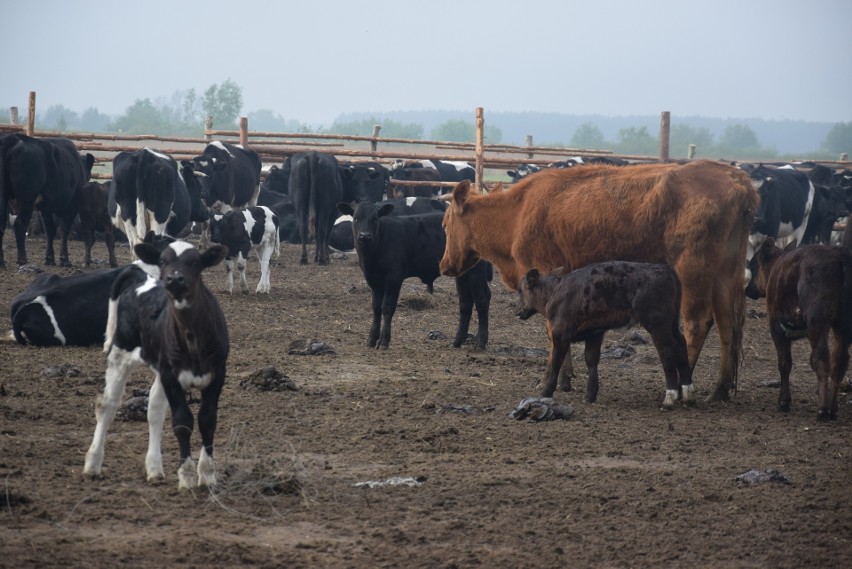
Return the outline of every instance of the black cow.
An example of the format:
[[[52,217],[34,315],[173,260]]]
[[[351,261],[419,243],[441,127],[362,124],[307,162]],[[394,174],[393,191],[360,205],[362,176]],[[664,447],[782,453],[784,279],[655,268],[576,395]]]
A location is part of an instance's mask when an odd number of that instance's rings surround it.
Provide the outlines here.
[[[275,165],[271,166],[266,176],[261,185],[261,191],[265,190],[285,195],[289,193],[289,179],[291,170],[290,165],[290,159],[288,156],[284,161],[281,167]],[[261,205],[258,201],[258,205]]]
[[[311,233],[316,241],[314,261],[322,265],[329,265],[329,237],[337,214],[336,205],[342,198],[342,185],[336,158],[330,155],[316,152],[294,154],[290,159],[291,169],[289,180],[289,193],[295,207],[302,247],[301,264],[308,264],[307,246]]]
[[[405,167],[403,168],[397,168],[391,171],[391,179],[388,189],[388,193],[389,197],[401,198],[404,197],[433,197],[440,194],[441,186],[423,185],[416,185],[394,184],[392,180],[441,182],[441,178],[439,172],[435,169],[419,167]]]
[[[368,346],[386,349],[390,344],[392,316],[395,312],[402,284],[407,277],[419,277],[431,294],[434,281],[441,275],[438,266],[443,255],[446,239],[442,226],[443,212],[403,216],[391,216],[395,204],[389,203],[379,206],[370,202],[362,202],[354,207],[346,202],[337,205],[342,214],[353,216],[352,230],[362,272],[372,293],[373,318],[368,340]],[[483,349],[488,341],[488,312],[491,294],[488,283],[490,266],[483,262],[455,280],[460,302],[460,322],[453,345],[458,348],[466,339],[472,310],[476,305],[479,322],[476,347]]]
[[[210,223],[211,241],[227,246],[229,250],[226,260],[227,280],[227,291],[232,294],[233,286],[233,272],[235,260],[240,276],[240,288],[243,293],[248,293],[248,288],[245,273],[247,258],[253,249],[256,253],[261,269],[261,277],[256,289],[257,293],[269,293],[271,288],[270,279],[270,261],[273,253],[279,255],[279,221],[277,215],[267,206],[255,206],[247,208],[229,211],[223,215],[215,215]]]
[[[136,151],[118,153],[113,160],[113,179],[110,186],[108,209],[114,225],[123,231],[132,245],[139,243],[150,230],[159,236],[166,235],[176,237],[191,222],[206,222],[209,215],[201,200],[199,179],[189,163],[183,163],[179,166],[171,157],[147,147]]]
[[[215,141],[208,144],[201,155],[194,158],[192,162],[195,170],[205,175],[201,178],[202,198],[209,207],[225,211],[234,208],[256,205],[262,164],[259,155],[253,150],[237,145]]]
[[[513,183],[519,181],[525,177],[534,173],[541,171],[542,167],[532,164],[522,164],[512,170],[507,170],[506,173],[510,178]]]
[[[202,283],[201,271],[222,262],[228,249],[221,245],[213,245],[202,253],[186,242],[171,243],[161,254],[155,247],[145,243],[136,245],[135,252],[146,263],[161,266],[160,279],[147,278],[143,281],[135,271],[124,271],[115,282],[111,292],[105,347],[107,354],[106,386],[96,405],[97,426],[85,460],[84,473],[89,476],[101,476],[106,433],[113,420],[132,367],[142,362],[154,370],[155,378],[149,394],[149,444],[146,460],[147,480],[153,481],[164,477],[160,445],[167,403],[171,410],[173,430],[179,444],[180,466],[178,470],[179,488],[188,489],[197,486],[213,486],[216,482],[216,472],[213,460],[213,441],[216,428],[218,401],[224,384],[229,347],[228,329],[223,313],[215,297]],[[202,393],[198,421],[203,444],[196,470],[189,448],[194,419],[185,394],[192,389],[199,389]]]
[[[35,277],[28,287],[14,298],[10,307],[13,337],[22,345],[50,346],[63,345],[78,346],[103,345],[107,321],[109,293],[115,280],[127,267],[81,273],[64,277],[51,273],[42,273]],[[148,265],[139,260],[131,265],[143,281],[146,274],[158,279],[160,272],[158,266]],[[151,232],[144,240],[159,250],[164,249],[173,239],[155,237]]]
[[[801,245],[814,199],[815,188],[806,175],[790,167],[772,168],[762,165],[744,168],[748,172],[753,184],[760,196],[760,203],[752,224],[748,255],[749,260],[755,248],[768,237],[781,238],[790,238]]]
[[[379,207],[389,203],[395,205],[388,215],[398,216],[440,212],[444,212],[447,208],[447,202],[437,200],[426,197],[410,197],[385,200],[379,203]],[[329,241],[330,246],[336,250],[346,252],[351,251],[356,247],[352,229],[352,215],[340,215],[335,221]]]
[[[839,186],[826,186],[814,184],[815,190],[813,204],[807,222],[807,226],[802,238],[802,244],[829,244],[831,240],[831,235],[836,221],[849,215],[849,206],[847,202],[847,192]]]
[[[466,162],[459,162],[436,160],[421,160],[417,161],[396,161],[391,167],[391,177],[399,180],[458,182],[464,180],[475,181],[475,169]],[[425,197],[447,193],[449,188],[445,190],[440,186],[413,186],[398,185],[395,189],[394,197],[410,197],[414,196]],[[438,174],[437,178],[425,172],[433,171]]]
[[[78,212],[80,190],[89,179],[95,158],[89,153],[82,158],[72,141],[63,138],[45,139],[34,138],[18,133],[5,136],[0,141],[0,267],[6,267],[1,240],[9,218],[10,206],[14,207],[17,214],[14,224],[14,229],[17,247],[17,264],[22,265],[27,263],[25,245],[27,229],[35,209],[40,209],[47,240],[45,265],[55,265],[55,259],[53,242],[56,234],[56,216],[63,228],[59,258],[61,266],[70,266],[68,255],[67,242],[71,226]]]
[[[340,164],[340,170],[343,192],[342,201],[353,203],[364,201],[378,202],[382,200],[386,192],[390,174],[387,168],[378,162]]]
[[[89,182],[80,191],[79,209],[80,231],[85,248],[83,265],[88,268],[91,264],[91,250],[94,244],[96,231],[103,232],[108,254],[109,265],[114,268],[118,266],[115,254],[115,236],[108,209],[109,193],[109,182]]]
[[[300,244],[299,228],[294,205],[292,200],[288,194],[283,194],[261,187],[258,197],[257,206],[265,206],[269,208],[277,215],[279,222],[279,241],[295,244]]]

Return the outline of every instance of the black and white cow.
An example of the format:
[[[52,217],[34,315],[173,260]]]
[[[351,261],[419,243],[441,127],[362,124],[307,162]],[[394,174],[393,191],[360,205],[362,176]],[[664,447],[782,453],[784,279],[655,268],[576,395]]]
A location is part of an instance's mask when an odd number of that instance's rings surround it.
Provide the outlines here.
[[[364,201],[378,202],[382,200],[386,192],[390,175],[389,169],[377,162],[340,164],[340,171],[343,193],[342,201],[353,203]]]
[[[27,288],[13,299],[10,308],[12,333],[16,341],[23,345],[48,346],[66,345],[71,346],[90,346],[104,343],[108,312],[108,300],[113,283],[127,267],[81,273],[63,277],[53,273],[42,273],[36,276]],[[131,265],[143,281],[147,274],[158,279],[160,272],[158,267],[138,260]],[[169,238],[159,238],[150,233],[144,241],[162,251],[173,240]]]
[[[145,462],[148,481],[154,481],[164,477],[160,445],[167,403],[171,410],[173,431],[179,443],[180,465],[178,470],[179,488],[186,489],[197,486],[210,486],[216,484],[216,471],[213,459],[213,442],[217,419],[218,400],[224,384],[229,347],[228,331],[224,315],[215,297],[203,284],[201,272],[221,262],[227,253],[227,247],[215,244],[202,253],[186,242],[178,241],[171,244],[161,253],[154,247],[144,243],[136,245],[135,252],[143,262],[161,267],[159,280],[132,270],[122,272],[111,290],[105,349],[107,355],[106,386],[96,405],[97,426],[85,460],[84,473],[89,476],[101,476],[106,433],[115,416],[131,370],[135,364],[146,364],[156,373],[149,395],[148,417],[149,429],[149,444]],[[201,390],[201,406],[197,417],[202,444],[197,470],[190,451],[190,440],[194,421],[185,393],[193,389]]]
[[[314,259],[318,264],[325,265],[329,264],[329,238],[337,213],[336,204],[342,200],[342,185],[336,158],[332,155],[316,152],[294,154],[290,159],[291,171],[289,179],[289,193],[295,207],[302,247],[301,264],[308,264],[307,246],[311,234],[315,236],[316,246]]]
[[[517,182],[527,176],[535,173],[541,171],[541,166],[530,164],[521,164],[512,170],[507,170],[506,173],[510,178],[512,183]]]
[[[109,213],[114,225],[123,231],[132,245],[142,242],[145,235],[150,231],[159,236],[167,235],[175,237],[191,222],[206,222],[209,215],[201,200],[200,187],[196,173],[188,163],[178,164],[169,156],[147,147],[136,151],[118,153],[113,160],[113,177],[109,192]]]
[[[394,206],[391,202],[379,206],[370,202],[361,202],[354,207],[346,202],[337,205],[342,214],[352,216],[352,231],[362,273],[372,293],[372,307],[373,317],[368,340],[368,346],[386,349],[390,344],[392,316],[395,312],[402,284],[406,278],[419,277],[431,294],[434,281],[440,276],[439,265],[445,247],[446,239],[442,226],[443,212],[403,216],[391,216]],[[477,348],[484,348],[488,339],[488,312],[491,294],[488,282],[490,278],[490,265],[481,261],[472,269],[456,279],[456,286],[460,301],[460,322],[453,345],[458,348],[466,339],[474,304],[479,318],[479,330],[477,336]]]
[[[201,155],[192,160],[194,169],[205,175],[201,178],[202,198],[209,207],[224,212],[230,209],[256,205],[260,185],[261,159],[254,150],[237,145],[215,141],[208,144]]]
[[[417,185],[395,184],[394,181],[437,182],[441,182],[441,176],[437,169],[418,167],[408,167],[398,168],[391,170],[391,178],[388,188],[388,196],[396,198],[413,197],[422,197],[429,198],[439,195],[442,187],[438,185]]]
[[[35,209],[40,209],[47,240],[45,265],[55,265],[54,241],[57,230],[55,216],[63,227],[59,260],[61,266],[70,266],[67,245],[69,231],[79,208],[79,191],[89,179],[95,158],[89,153],[82,157],[72,142],[64,138],[34,138],[18,133],[3,136],[0,142],[0,267],[5,267],[2,241],[12,204],[16,212],[14,230],[17,247],[17,264],[23,265],[28,263],[25,246],[27,229]]]
[[[230,211],[224,214],[214,215],[210,223],[211,241],[227,246],[229,250],[225,263],[227,274],[227,291],[232,294],[233,286],[233,272],[235,260],[237,268],[240,274],[239,281],[241,291],[246,294],[248,290],[245,273],[247,259],[251,251],[255,251],[261,268],[261,277],[256,289],[257,293],[269,293],[271,288],[270,279],[270,261],[273,253],[280,255],[279,234],[279,221],[277,216],[268,206],[256,206]]]
[[[814,200],[815,188],[806,175],[790,167],[772,168],[762,165],[746,169],[760,197],[760,203],[752,224],[747,260],[751,258],[753,252],[767,237],[780,238],[789,238],[798,244],[802,242]]]
[[[117,260],[115,256],[115,236],[108,209],[109,193],[109,182],[89,182],[80,190],[79,208],[80,230],[85,249],[83,265],[88,268],[91,264],[91,250],[95,241],[95,231],[101,231],[104,235],[104,240],[107,248],[109,265],[114,268],[118,266]]]

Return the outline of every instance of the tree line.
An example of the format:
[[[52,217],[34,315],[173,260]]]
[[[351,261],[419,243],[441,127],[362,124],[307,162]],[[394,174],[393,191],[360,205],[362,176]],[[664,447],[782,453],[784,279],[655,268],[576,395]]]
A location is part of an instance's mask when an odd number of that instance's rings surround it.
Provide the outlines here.
[[[60,104],[49,107],[37,120],[38,128],[48,130],[184,136],[198,136],[203,132],[205,117],[212,116],[215,128],[235,128],[243,106],[242,89],[231,78],[200,91],[193,89],[176,91],[170,98],[138,99],[120,115],[110,116],[93,107],[78,113]],[[398,120],[383,115],[361,118],[351,115],[338,117],[330,126],[312,126],[294,119],[287,119],[269,109],[260,109],[246,113],[251,129],[256,131],[322,133],[371,136],[375,124],[382,125],[382,137],[466,142],[475,142],[475,126],[473,121],[460,118],[447,118],[427,131],[422,122]],[[686,157],[690,143],[696,145],[698,157],[763,160],[784,159],[774,146],[762,144],[754,130],[746,124],[729,124],[718,138],[707,127],[697,127],[674,120],[670,130],[670,154],[673,158]],[[632,126],[619,129],[614,139],[607,139],[598,125],[591,120],[578,125],[566,141],[535,141],[539,144],[586,149],[610,150],[617,154],[640,155],[656,155],[659,151],[659,135],[649,131],[648,126]],[[840,153],[849,152],[852,147],[852,122],[840,122],[831,127],[819,149],[798,158],[836,159]],[[494,144],[503,142],[503,134],[498,124],[486,122],[485,143]]]

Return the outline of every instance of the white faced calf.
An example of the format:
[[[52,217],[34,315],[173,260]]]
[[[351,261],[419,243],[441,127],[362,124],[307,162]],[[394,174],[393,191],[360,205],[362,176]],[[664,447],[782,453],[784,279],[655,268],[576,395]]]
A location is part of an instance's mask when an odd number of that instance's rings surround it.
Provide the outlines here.
[[[247,293],[248,289],[245,273],[247,259],[252,249],[256,252],[261,268],[261,278],[256,288],[257,293],[270,293],[270,260],[273,252],[279,256],[279,221],[277,215],[269,208],[261,205],[238,210],[229,211],[223,215],[215,215],[210,224],[211,240],[229,247],[229,252],[226,258],[227,280],[227,291],[232,294],[234,258],[240,274],[240,287],[242,292]]]
[[[93,477],[101,474],[106,433],[114,417],[132,367],[143,362],[156,372],[149,396],[148,419],[149,425],[149,445],[146,461],[147,479],[151,481],[164,477],[160,446],[167,402],[171,410],[173,428],[180,449],[179,487],[208,486],[216,483],[216,473],[213,461],[213,440],[216,426],[218,401],[224,382],[229,346],[227,326],[219,303],[202,282],[201,270],[219,264],[228,252],[226,247],[216,244],[202,253],[186,242],[174,242],[161,253],[147,243],[135,245],[135,252],[143,262],[160,265],[160,279],[139,277],[139,272],[124,271],[111,289],[105,348],[107,355],[106,386],[96,405],[97,426],[85,460],[84,473]],[[184,393],[192,388],[201,389],[201,403],[198,418],[202,447],[196,474],[190,451],[190,439],[194,421]]]

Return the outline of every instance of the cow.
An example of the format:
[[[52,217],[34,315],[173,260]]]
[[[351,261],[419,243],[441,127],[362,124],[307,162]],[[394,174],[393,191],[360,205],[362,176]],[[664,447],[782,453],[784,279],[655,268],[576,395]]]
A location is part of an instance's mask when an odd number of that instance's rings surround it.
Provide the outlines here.
[[[403,216],[393,216],[394,203],[387,203],[379,206],[370,202],[361,202],[354,207],[346,202],[338,204],[339,212],[352,217],[352,230],[361,269],[372,294],[373,318],[367,346],[387,350],[391,337],[391,321],[397,305],[402,283],[406,278],[419,277],[431,294],[434,282],[440,275],[438,265],[445,246],[445,236],[441,227],[442,213],[433,213]],[[490,265],[483,263],[455,282],[460,304],[460,323],[452,345],[459,348],[466,338],[474,304],[477,310],[479,327],[476,339],[478,349],[484,349],[488,339],[488,315],[491,293],[488,283],[490,279]]]
[[[13,338],[22,345],[48,346],[86,346],[103,344],[107,322],[109,297],[112,285],[127,267],[86,272],[63,277],[53,273],[42,273],[36,276],[27,288],[13,299],[10,308]],[[146,274],[159,278],[159,267],[137,260],[131,265],[143,281]],[[164,249],[173,240],[169,238],[159,238],[150,233],[145,240],[159,250]]]
[[[803,234],[801,244],[805,245],[812,244],[829,244],[831,240],[831,235],[836,221],[849,215],[846,191],[841,186],[826,186],[814,184],[814,195],[812,207],[807,220],[806,228]]]
[[[260,187],[260,175],[262,164],[259,155],[254,150],[238,145],[214,141],[206,146],[202,154],[192,159],[193,169],[205,175],[201,178],[202,198],[208,207],[224,212],[231,209],[255,205]]]
[[[529,270],[520,282],[518,293],[518,317],[525,320],[539,312],[545,317],[550,347],[542,397],[552,397],[557,385],[557,377],[571,342],[585,341],[585,356],[588,372],[585,400],[589,403],[595,402],[598,394],[598,367],[602,342],[606,331],[639,323],[649,332],[661,360],[666,378],[666,391],[662,406],[671,409],[680,398],[688,405],[694,404],[694,390],[686,343],[679,327],[681,299],[681,285],[676,273],[669,265],[615,261],[590,264],[567,273],[558,269],[555,274],[542,275],[534,268]]]
[[[109,182],[89,182],[80,190],[79,208],[80,230],[85,249],[83,265],[88,268],[91,264],[91,250],[94,244],[96,230],[103,232],[108,254],[109,266],[114,268],[118,266],[117,260],[115,256],[115,237],[108,209],[109,193]]]
[[[10,206],[14,207],[17,215],[13,224],[17,248],[17,265],[24,265],[28,262],[25,245],[27,229],[35,209],[40,209],[46,233],[45,265],[55,265],[54,241],[56,233],[56,216],[63,228],[60,247],[59,261],[61,266],[70,266],[67,243],[71,226],[78,212],[80,190],[89,179],[94,161],[92,154],[81,156],[72,142],[64,138],[34,138],[15,132],[0,139],[0,268],[6,268],[1,240],[9,218]]]
[[[314,261],[321,265],[329,265],[329,236],[337,215],[336,204],[342,200],[342,185],[336,158],[332,155],[314,152],[296,154],[290,157],[291,172],[289,179],[289,193],[295,208],[302,248],[300,264],[308,264],[307,245],[312,234],[316,241]]]
[[[390,175],[388,168],[377,162],[343,164],[339,165],[342,184],[342,201],[353,203],[364,201],[378,202],[382,200],[386,192]]]
[[[257,205],[269,207],[276,215],[279,221],[279,241],[295,244],[301,244],[297,219],[294,205],[292,200],[288,194],[281,194],[271,190],[261,187],[258,197]]]
[[[807,175],[790,167],[771,168],[761,164],[747,169],[754,186],[757,190],[760,198],[759,206],[755,214],[749,242],[747,260],[751,258],[754,250],[766,237],[789,238],[798,244],[802,244],[813,202],[815,190]]]
[[[199,177],[187,161],[178,166],[174,159],[153,149],[147,147],[131,152],[120,152],[113,158],[113,178],[109,189],[108,208],[113,224],[124,232],[132,246],[141,242],[150,230],[159,236],[166,235],[176,237],[191,222],[206,222],[210,215],[201,200]]]
[[[145,464],[148,482],[164,478],[160,444],[167,403],[171,410],[173,430],[179,444],[180,464],[178,475],[180,489],[214,485],[216,481],[213,447],[219,397],[224,384],[229,347],[228,331],[224,315],[214,295],[203,284],[201,272],[221,262],[227,254],[226,246],[214,245],[202,252],[188,243],[178,240],[160,252],[150,244],[142,243],[135,246],[136,255],[146,263],[160,266],[160,279],[149,277],[142,281],[134,271],[125,271],[118,278],[111,289],[105,349],[107,355],[106,386],[96,405],[96,429],[85,459],[84,474],[92,477],[101,476],[106,433],[114,417],[132,367],[141,363],[148,365],[155,373],[148,405],[149,443]],[[196,472],[190,450],[190,440],[194,420],[185,395],[192,389],[198,389],[202,392],[198,421],[203,443]]]
[[[441,274],[458,277],[482,258],[493,262],[507,287],[516,291],[527,270],[534,268],[547,272],[563,266],[571,271],[597,261],[616,260],[659,263],[664,261],[673,267],[682,283],[682,313],[690,365],[693,369],[712,325],[718,326],[721,352],[720,378],[709,400],[727,400],[738,376],[744,320],[745,257],[749,230],[759,199],[746,173],[734,167],[700,159],[684,165],[666,163],[628,166],[588,165],[581,168],[547,169],[514,185],[507,191],[494,190],[485,196],[471,190],[469,182],[460,182],[453,190],[450,205],[443,218],[448,242],[441,264]],[[567,377],[571,370],[569,356],[562,365]],[[571,388],[566,381],[561,389]]]
[[[397,198],[381,201],[378,206],[390,203],[395,205],[388,215],[394,216],[441,212],[446,210],[446,202],[424,197],[410,197],[406,198]],[[353,236],[351,215],[340,215],[335,221],[329,240],[330,245],[334,250],[345,252],[352,251],[355,247],[355,241]]]
[[[291,170],[289,157],[284,160],[281,167],[275,165],[271,166],[264,179],[261,185],[261,191],[265,190],[285,195],[289,193],[289,178]],[[258,205],[261,205],[258,200]]]
[[[397,161],[391,166],[391,178],[400,180],[417,181],[432,181],[455,182],[466,180],[473,182],[475,178],[475,170],[466,162],[456,162],[436,160],[420,160],[411,162]],[[410,186],[402,184],[394,185],[388,197],[400,197],[429,197],[446,193],[441,186]]]
[[[844,246],[812,245],[785,250],[780,249],[772,238],[765,240],[748,264],[753,276],[745,293],[751,298],[765,297],[770,332],[776,351],[781,383],[777,406],[781,412],[789,412],[791,400],[789,381],[792,364],[791,344],[794,340],[807,337],[811,345],[810,365],[817,377],[819,405],[817,420],[823,421],[836,419],[840,384],[848,367],[849,359],[849,348],[852,343],[852,251],[848,247],[850,231],[844,233]],[[831,331],[834,336],[833,346],[829,346]]]
[[[269,294],[271,288],[270,279],[270,261],[273,253],[280,255],[279,234],[279,221],[277,216],[270,208],[263,206],[256,206],[214,215],[210,223],[211,241],[225,245],[229,250],[225,263],[227,274],[227,293],[233,293],[233,280],[234,258],[240,274],[239,281],[241,291],[246,294],[248,290],[245,273],[247,259],[251,251],[255,251],[261,268],[261,277],[255,292]]]
[[[436,169],[422,168],[420,167],[412,168],[405,168],[392,169],[389,185],[388,194],[389,198],[420,197],[430,198],[440,194],[440,185],[417,185],[395,184],[394,180],[421,182],[441,182],[440,173]]]
[[[541,166],[530,164],[522,164],[511,170],[507,170],[506,173],[509,177],[512,183],[519,182],[522,178],[542,170]]]

